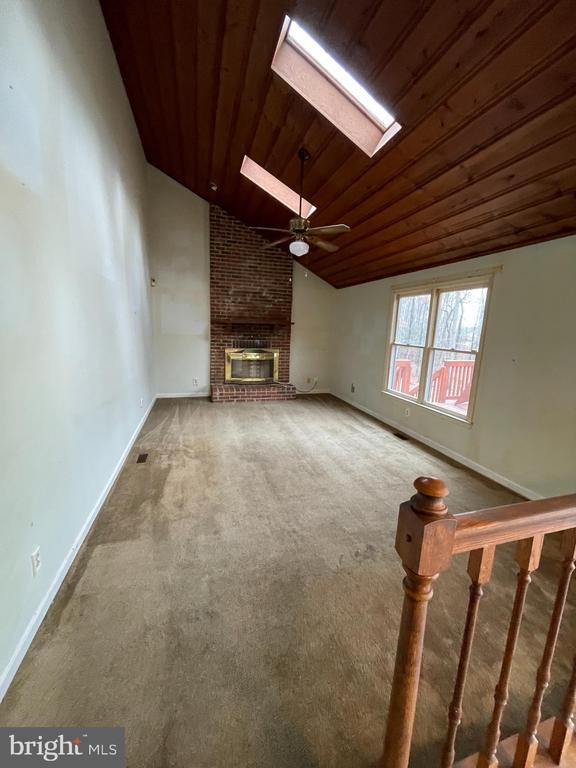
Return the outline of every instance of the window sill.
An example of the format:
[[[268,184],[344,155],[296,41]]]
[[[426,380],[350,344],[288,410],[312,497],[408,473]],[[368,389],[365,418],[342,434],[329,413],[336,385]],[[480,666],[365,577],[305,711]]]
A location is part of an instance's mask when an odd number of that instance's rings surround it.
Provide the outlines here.
[[[427,403],[422,403],[398,393],[386,389],[382,390],[382,394],[392,397],[414,406],[448,418],[452,421],[455,421],[466,427],[471,427],[473,424],[473,420],[472,415],[469,417],[460,416],[441,408],[436,407]]]

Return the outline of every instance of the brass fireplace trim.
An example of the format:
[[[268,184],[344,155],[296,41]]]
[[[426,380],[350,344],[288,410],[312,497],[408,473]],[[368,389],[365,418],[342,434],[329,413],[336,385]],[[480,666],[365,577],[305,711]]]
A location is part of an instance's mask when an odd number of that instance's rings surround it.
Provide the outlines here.
[[[267,348],[227,348],[225,351],[225,383],[246,383],[279,382],[279,350]],[[273,360],[273,377],[233,377],[232,372],[232,362],[235,360]]]

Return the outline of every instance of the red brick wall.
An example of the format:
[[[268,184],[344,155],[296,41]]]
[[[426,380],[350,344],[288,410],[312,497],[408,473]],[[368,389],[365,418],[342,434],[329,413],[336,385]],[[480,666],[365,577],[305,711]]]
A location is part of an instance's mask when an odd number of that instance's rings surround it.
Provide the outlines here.
[[[238,318],[259,318],[266,317],[283,318],[289,322],[291,318],[293,260],[288,252],[275,248],[261,250],[268,241],[217,206],[210,205],[210,291],[211,313],[211,385],[224,383],[224,350],[228,347],[260,346],[280,349],[279,380],[288,383],[291,325],[281,327],[262,324],[235,324],[228,322]]]

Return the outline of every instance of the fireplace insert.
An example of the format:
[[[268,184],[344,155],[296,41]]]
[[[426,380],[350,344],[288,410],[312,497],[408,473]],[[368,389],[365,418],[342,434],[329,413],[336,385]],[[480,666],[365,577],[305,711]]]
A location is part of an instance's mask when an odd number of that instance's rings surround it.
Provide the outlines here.
[[[225,349],[225,383],[247,383],[278,382],[279,349],[250,348],[232,349]]]

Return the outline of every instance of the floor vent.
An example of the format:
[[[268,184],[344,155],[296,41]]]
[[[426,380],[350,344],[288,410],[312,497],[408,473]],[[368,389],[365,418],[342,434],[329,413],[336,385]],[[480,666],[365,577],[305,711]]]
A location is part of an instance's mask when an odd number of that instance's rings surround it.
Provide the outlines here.
[[[148,457],[148,453],[142,453],[138,455],[137,462],[135,463],[144,463],[146,462]]]
[[[394,436],[402,440],[409,440],[409,437],[406,435],[402,433],[398,432],[393,432]]]

